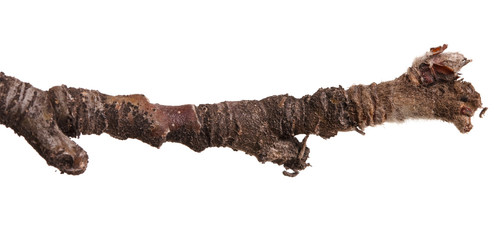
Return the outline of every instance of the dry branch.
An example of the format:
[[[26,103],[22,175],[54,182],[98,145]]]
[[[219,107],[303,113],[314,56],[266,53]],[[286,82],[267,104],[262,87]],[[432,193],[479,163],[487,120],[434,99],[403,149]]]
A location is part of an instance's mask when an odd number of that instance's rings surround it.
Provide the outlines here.
[[[183,143],[198,153],[208,147],[229,147],[257,157],[260,162],[274,162],[294,172],[283,172],[290,177],[307,167],[309,149],[305,146],[309,133],[326,138],[334,137],[339,131],[356,131],[363,134],[364,127],[381,124],[387,121],[398,122],[408,119],[438,119],[452,123],[464,134],[472,129],[470,118],[481,105],[480,96],[470,83],[458,79],[460,69],[470,61],[459,53],[443,53],[447,45],[432,49],[422,57],[416,58],[408,71],[394,80],[371,85],[354,85],[347,89],[331,87],[319,89],[316,93],[298,98],[287,95],[272,96],[261,100],[234,101],[211,104],[172,106],[152,104],[142,95],[110,96],[94,90],[59,86],[43,91],[17,79],[0,72],[0,122],[25,138],[28,142],[49,164],[68,174],[80,174],[85,171],[88,161],[87,153],[69,138],[83,134],[101,134],[105,132],[118,139],[135,138],[158,148],[166,141]],[[294,137],[299,134],[308,135],[302,142]]]

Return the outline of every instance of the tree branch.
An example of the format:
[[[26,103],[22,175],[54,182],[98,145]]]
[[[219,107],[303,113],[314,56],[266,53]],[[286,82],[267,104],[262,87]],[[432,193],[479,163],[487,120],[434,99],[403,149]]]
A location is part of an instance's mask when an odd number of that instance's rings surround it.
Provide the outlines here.
[[[459,53],[443,53],[447,45],[432,49],[422,57],[416,58],[408,71],[394,80],[371,85],[355,85],[346,90],[341,87],[322,88],[313,94],[297,98],[287,95],[272,96],[261,100],[234,101],[211,104],[172,106],[152,104],[142,95],[109,96],[94,90],[56,86],[45,92],[0,72],[0,122],[24,137],[33,148],[51,165],[68,174],[82,174],[87,167],[88,157],[85,151],[69,138],[83,134],[101,134],[105,132],[118,139],[135,138],[158,148],[166,141],[183,143],[198,153],[208,147],[229,147],[257,157],[260,162],[274,162],[294,172],[283,172],[288,176],[295,176],[309,165],[306,161],[309,153],[306,143],[309,134],[315,134],[327,139],[334,136],[340,131],[356,131],[363,134],[364,127],[378,125],[388,121],[402,121],[413,118],[438,119],[452,123],[464,134],[472,129],[470,118],[481,105],[480,97],[471,84],[458,79],[460,69],[470,61]],[[296,137],[299,133],[307,136],[301,143]]]

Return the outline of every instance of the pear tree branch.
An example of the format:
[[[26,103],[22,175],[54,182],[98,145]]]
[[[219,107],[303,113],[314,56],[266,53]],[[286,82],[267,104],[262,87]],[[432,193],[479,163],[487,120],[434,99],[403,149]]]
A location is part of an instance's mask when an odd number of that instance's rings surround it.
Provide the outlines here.
[[[286,176],[295,176],[309,165],[306,161],[310,151],[306,144],[309,135],[314,134],[326,139],[344,131],[356,131],[363,134],[365,127],[379,125],[387,122],[401,122],[407,119],[438,119],[454,124],[460,132],[465,133],[471,130],[472,126],[470,119],[482,105],[480,96],[471,84],[458,78],[460,69],[470,61],[461,54],[444,52],[446,45],[431,49],[421,57],[416,58],[407,71],[394,80],[366,85],[354,85],[347,89],[340,87],[319,88],[315,93],[298,98],[287,95],[273,96],[258,100],[229,101],[213,104],[170,106],[150,103],[146,97],[140,94],[115,96],[107,95],[95,90],[57,86],[45,91],[0,72],[0,123],[5,125],[21,136],[51,165],[68,174],[80,174],[85,171],[88,161],[88,154],[71,139],[82,134],[98,134],[106,133],[118,139],[136,138],[158,149],[165,141],[182,143],[198,153],[209,147],[228,147],[254,156],[261,162],[272,162],[284,166]],[[301,134],[307,136],[300,142],[295,136]]]

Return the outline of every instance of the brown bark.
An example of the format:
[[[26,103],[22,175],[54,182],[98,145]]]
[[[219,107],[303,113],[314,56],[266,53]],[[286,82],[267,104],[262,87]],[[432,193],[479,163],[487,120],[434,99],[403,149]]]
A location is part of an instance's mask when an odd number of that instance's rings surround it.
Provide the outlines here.
[[[307,137],[301,143],[295,136],[299,134],[314,134],[326,138],[334,137],[339,131],[357,131],[362,134],[365,127],[381,124],[387,121],[401,121],[412,118],[437,119],[453,123],[464,134],[472,129],[470,118],[481,105],[480,97],[471,84],[458,79],[458,71],[470,61],[458,53],[443,53],[445,46],[433,48],[423,56],[416,59],[408,71],[394,80],[371,85],[355,85],[346,90],[341,87],[321,88],[316,93],[298,98],[286,95],[273,96],[260,100],[231,101],[214,104],[171,106],[152,104],[142,95],[111,96],[92,90],[59,86],[43,91],[9,76],[0,73],[0,122],[24,137],[49,164],[68,174],[79,174],[85,171],[88,160],[87,153],[68,137],[77,137],[81,134],[100,134],[105,132],[118,139],[136,138],[157,148],[167,141],[183,143],[198,153],[208,147],[229,147],[257,157],[260,162],[274,162],[294,172],[283,172],[291,177],[308,166],[307,161],[309,150],[305,145]]]

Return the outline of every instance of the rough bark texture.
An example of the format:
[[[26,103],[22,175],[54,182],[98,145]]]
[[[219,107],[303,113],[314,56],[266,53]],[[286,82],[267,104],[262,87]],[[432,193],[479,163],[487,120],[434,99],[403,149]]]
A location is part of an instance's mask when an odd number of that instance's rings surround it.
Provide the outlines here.
[[[166,141],[183,143],[198,153],[208,147],[229,147],[257,157],[260,162],[273,162],[293,171],[283,173],[293,177],[306,167],[309,150],[306,146],[307,135],[314,134],[326,138],[334,137],[339,131],[357,131],[362,134],[365,127],[381,124],[387,121],[401,121],[412,118],[437,119],[453,123],[464,134],[472,129],[470,118],[481,105],[480,97],[471,84],[458,79],[458,71],[470,61],[458,53],[443,53],[446,45],[431,50],[423,56],[415,59],[408,71],[395,80],[367,85],[355,85],[346,90],[341,87],[321,88],[316,93],[298,98],[286,95],[273,96],[260,100],[231,101],[214,104],[171,106],[152,104],[142,95],[110,96],[94,90],[56,86],[45,92],[0,72],[0,122],[24,137],[49,164],[68,174],[79,174],[85,171],[88,160],[87,153],[68,137],[77,137],[81,134],[101,134],[105,132],[118,139],[135,138],[158,148]],[[294,137],[299,134],[307,134],[306,138],[301,142]]]

